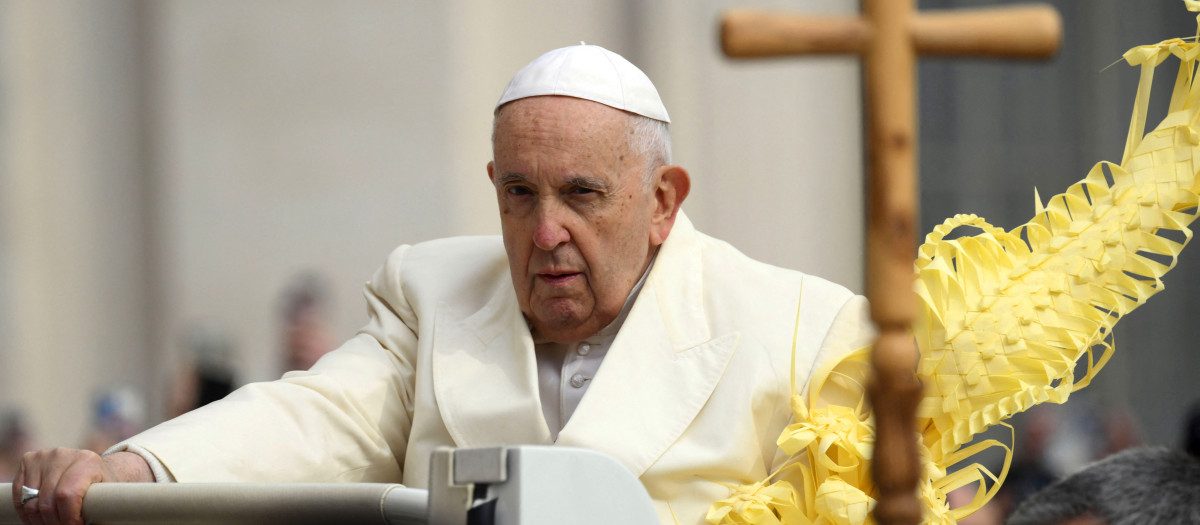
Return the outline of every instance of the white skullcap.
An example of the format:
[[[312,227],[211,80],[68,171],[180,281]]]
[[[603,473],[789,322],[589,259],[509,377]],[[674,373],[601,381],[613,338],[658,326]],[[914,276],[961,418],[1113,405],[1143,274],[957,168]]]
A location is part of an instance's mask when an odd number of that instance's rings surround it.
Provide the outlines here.
[[[537,58],[516,73],[497,102],[496,108],[514,100],[535,96],[556,95],[575,97],[596,102],[653,119],[669,123],[670,119],[654,85],[642,71],[621,56],[600,46],[582,44],[553,50]]]

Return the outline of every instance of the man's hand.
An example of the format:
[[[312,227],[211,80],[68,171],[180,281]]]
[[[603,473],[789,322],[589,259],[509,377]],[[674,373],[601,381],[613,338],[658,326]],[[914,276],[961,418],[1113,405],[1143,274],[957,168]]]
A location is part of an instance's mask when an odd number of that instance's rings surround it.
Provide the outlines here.
[[[12,484],[13,505],[17,508],[19,516],[26,525],[60,524],[83,525],[81,513],[83,498],[91,484],[99,482],[153,482],[154,478],[149,466],[139,455],[127,452],[119,452],[102,457],[91,451],[62,448],[25,453],[17,474]],[[22,485],[39,490],[38,497],[21,505],[21,489]]]

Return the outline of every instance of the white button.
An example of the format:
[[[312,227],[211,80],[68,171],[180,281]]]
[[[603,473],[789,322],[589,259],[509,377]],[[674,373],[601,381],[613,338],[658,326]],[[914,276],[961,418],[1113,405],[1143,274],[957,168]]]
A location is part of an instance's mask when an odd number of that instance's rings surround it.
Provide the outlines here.
[[[586,343],[579,345],[577,351],[579,355],[584,356],[588,355],[591,349],[590,345]]]
[[[570,384],[575,388],[582,388],[586,382],[586,378],[582,374],[576,373],[570,379]]]

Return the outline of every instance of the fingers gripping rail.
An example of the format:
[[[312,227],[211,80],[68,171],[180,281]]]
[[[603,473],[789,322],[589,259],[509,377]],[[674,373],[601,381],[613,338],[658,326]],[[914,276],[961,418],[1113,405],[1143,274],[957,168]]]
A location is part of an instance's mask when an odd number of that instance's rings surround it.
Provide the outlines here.
[[[104,483],[91,486],[83,502],[83,515],[93,524],[255,524],[508,525],[528,525],[556,523],[658,523],[651,500],[635,477],[615,460],[596,452],[570,448],[525,446],[466,449],[441,448],[431,458],[430,489],[413,489],[394,484],[356,483]],[[12,502],[0,507],[0,525],[21,524]],[[10,484],[0,484],[0,494],[11,494]]]

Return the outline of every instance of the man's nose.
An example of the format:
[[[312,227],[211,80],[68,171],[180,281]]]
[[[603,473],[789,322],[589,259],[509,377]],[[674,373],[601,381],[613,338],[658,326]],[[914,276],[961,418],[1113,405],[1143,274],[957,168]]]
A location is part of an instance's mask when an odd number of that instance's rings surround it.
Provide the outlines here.
[[[549,251],[570,240],[570,234],[563,221],[561,210],[557,210],[554,205],[545,205],[540,207],[534,234],[534,243],[540,249]]]

